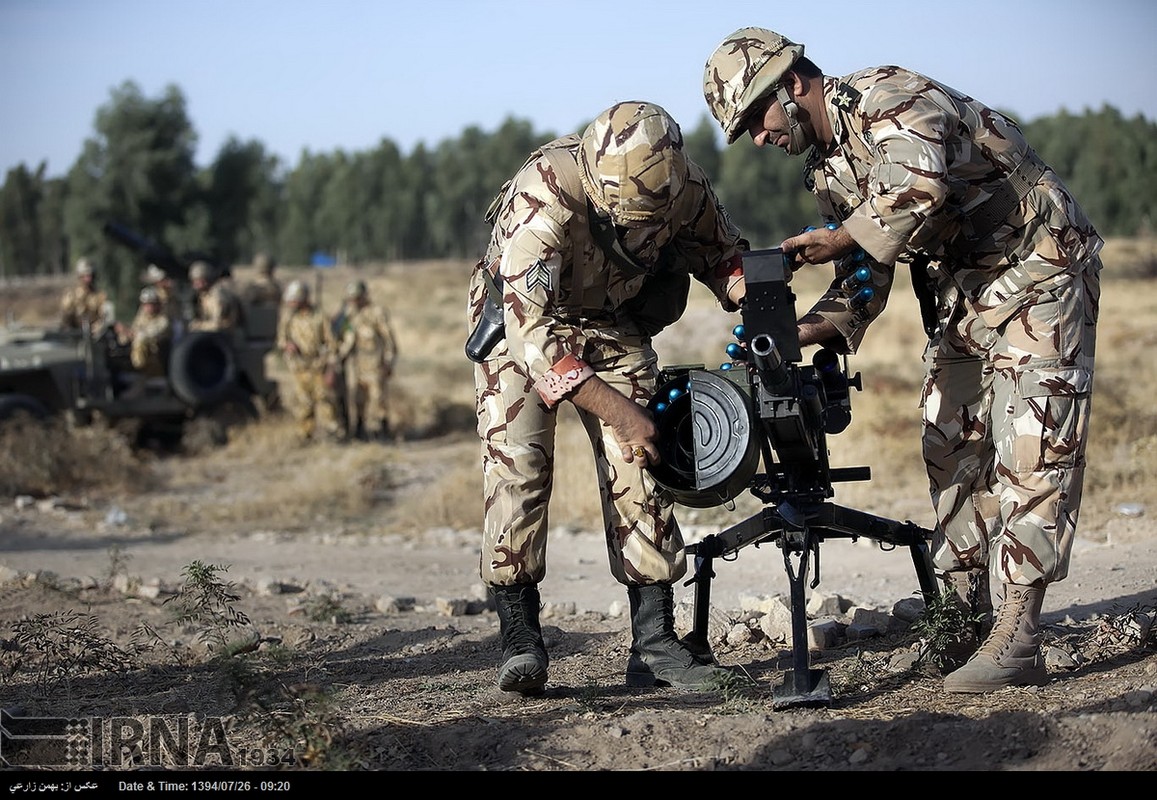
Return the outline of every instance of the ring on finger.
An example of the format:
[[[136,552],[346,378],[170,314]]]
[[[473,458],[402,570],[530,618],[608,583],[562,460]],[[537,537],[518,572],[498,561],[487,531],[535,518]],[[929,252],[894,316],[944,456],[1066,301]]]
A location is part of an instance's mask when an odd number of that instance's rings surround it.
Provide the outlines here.
[[[646,457],[646,451],[644,447],[640,446],[635,446],[633,449],[633,455],[638,458]]]

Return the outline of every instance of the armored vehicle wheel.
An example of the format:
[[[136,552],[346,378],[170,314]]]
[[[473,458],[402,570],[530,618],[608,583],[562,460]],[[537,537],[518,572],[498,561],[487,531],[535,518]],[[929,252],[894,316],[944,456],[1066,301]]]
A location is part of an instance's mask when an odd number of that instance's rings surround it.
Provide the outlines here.
[[[227,337],[222,332],[196,331],[183,338],[174,348],[169,362],[169,380],[175,394],[184,402],[195,407],[211,406],[221,400],[236,387],[238,371],[236,355]]]
[[[6,394],[0,396],[0,422],[28,418],[39,421],[48,418],[48,409],[37,399],[28,395],[20,394]]]

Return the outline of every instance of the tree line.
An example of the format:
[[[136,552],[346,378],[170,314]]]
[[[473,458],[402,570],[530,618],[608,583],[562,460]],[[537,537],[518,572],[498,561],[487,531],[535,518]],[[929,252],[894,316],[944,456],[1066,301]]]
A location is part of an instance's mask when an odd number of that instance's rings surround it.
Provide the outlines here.
[[[560,133],[534,130],[532,123],[511,116],[490,134],[473,126],[431,148],[419,143],[408,155],[384,137],[375,148],[360,152],[301,153],[296,165],[285,164],[259,141],[229,138],[206,168],[194,164],[197,135],[180,88],[172,84],[151,99],[133,82],[125,81],[95,113],[93,133],[63,178],[47,178],[45,165],[10,168],[0,189],[0,277],[60,275],[83,254],[99,263],[105,285],[120,299],[135,293],[142,265],[138,256],[102,235],[105,221],[122,223],[180,254],[198,252],[225,266],[249,263],[257,252],[267,252],[283,264],[309,264],[318,252],[348,264],[438,258],[474,259],[483,250],[489,231],[482,218],[493,196],[533,149]],[[1077,115],[1066,112],[1021,124],[1030,142],[1067,183],[1104,235],[1132,236],[1151,232],[1157,190],[1157,123],[1107,107]],[[687,153],[709,174],[724,205],[754,247],[768,247],[816,220],[814,201],[802,184],[802,161],[749,146],[722,147],[713,122],[705,112],[693,127],[683,121]]]

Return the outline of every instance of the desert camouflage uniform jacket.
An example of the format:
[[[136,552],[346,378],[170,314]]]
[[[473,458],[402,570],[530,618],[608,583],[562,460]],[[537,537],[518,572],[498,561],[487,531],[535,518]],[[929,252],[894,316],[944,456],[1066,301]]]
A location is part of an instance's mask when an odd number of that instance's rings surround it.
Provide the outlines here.
[[[190,324],[190,329],[204,331],[227,330],[239,327],[242,322],[242,311],[240,302],[236,294],[221,282],[217,282],[197,297],[195,318]]]
[[[287,309],[278,331],[277,346],[282,353],[289,369],[294,372],[312,372],[321,373],[326,369],[335,365],[337,346],[328,321],[323,314],[311,308],[300,308],[291,312]],[[296,353],[289,353],[286,349],[291,342],[296,348]]]
[[[96,333],[108,322],[105,309],[107,297],[105,292],[91,289],[83,285],[76,285],[65,292],[61,304],[61,323],[67,329],[90,331]]]
[[[165,366],[162,354],[162,348],[171,339],[173,331],[172,320],[162,311],[154,314],[140,308],[131,324],[131,333],[130,358],[133,366],[151,376],[165,375]]]
[[[826,221],[841,222],[869,257],[859,262],[847,257],[839,263],[832,287],[813,309],[837,327],[854,353],[868,324],[884,309],[897,261],[930,258],[932,278],[938,284],[942,314],[961,297],[986,325],[995,328],[1011,317],[1026,300],[1030,286],[1040,290],[1066,283],[1101,249],[1102,241],[1084,213],[1052,170],[1045,167],[1034,188],[994,219],[988,230],[976,230],[979,220],[992,214],[982,208],[1015,167],[1040,163],[1014,122],[971,98],[926,77],[893,65],[861,70],[841,78],[825,77],[824,93],[835,139],[829,151],[811,151],[804,176]],[[875,297],[864,307],[854,310],[839,283],[863,262],[871,267]],[[1034,252],[1039,256],[1026,265],[1021,261]]]
[[[481,273],[485,268],[500,276],[504,285],[505,352],[524,365],[539,395],[551,408],[594,373],[580,357],[584,344],[584,328],[619,329],[639,335],[625,308],[641,292],[647,275],[627,273],[609,258],[590,232],[585,195],[579,187],[573,194],[567,187],[579,185],[577,164],[573,178],[557,175],[550,159],[537,150],[518,172],[500,199],[489,247],[470,280],[470,328],[477,324],[487,289]],[[727,299],[727,287],[742,272],[740,250],[746,247],[699,166],[689,161],[690,174],[663,231],[657,231],[655,241],[671,241],[675,269],[683,270],[708,287],[728,311],[736,309]],[[580,137],[571,135],[543,146],[562,150],[560,163],[574,164]]]
[[[343,362],[353,356],[352,364],[347,364],[347,368],[352,367],[360,372],[384,368],[387,372],[392,370],[397,354],[396,338],[385,309],[378,305],[368,304],[360,308],[355,308],[345,319],[342,329],[342,340],[340,344],[340,357]]]

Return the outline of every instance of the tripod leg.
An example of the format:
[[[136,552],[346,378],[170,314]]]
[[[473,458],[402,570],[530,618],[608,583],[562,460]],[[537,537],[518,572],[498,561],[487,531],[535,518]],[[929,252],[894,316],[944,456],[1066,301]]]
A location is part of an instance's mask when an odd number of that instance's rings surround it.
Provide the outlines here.
[[[684,585],[695,584],[693,629],[681,641],[694,655],[697,661],[704,664],[712,664],[716,663],[708,638],[710,606],[710,584],[715,575],[713,571],[713,557],[709,555],[697,555],[695,559],[695,573]],[[708,546],[703,550],[709,550]]]
[[[798,571],[792,567],[792,553],[787,541],[783,542],[785,567],[788,575],[790,590],[792,625],[793,670],[775,690],[773,706],[777,708],[793,706],[823,706],[829,704],[831,699],[830,684],[825,670],[810,669],[807,634],[805,589],[809,559],[818,554],[818,544],[810,530],[804,529]]]

